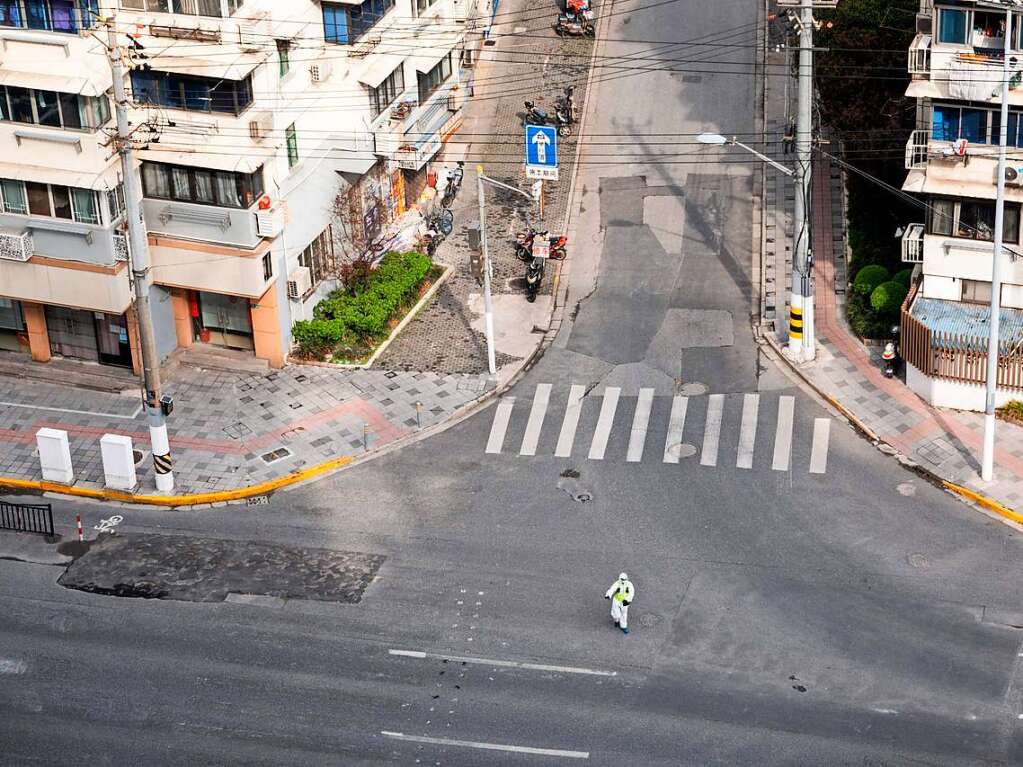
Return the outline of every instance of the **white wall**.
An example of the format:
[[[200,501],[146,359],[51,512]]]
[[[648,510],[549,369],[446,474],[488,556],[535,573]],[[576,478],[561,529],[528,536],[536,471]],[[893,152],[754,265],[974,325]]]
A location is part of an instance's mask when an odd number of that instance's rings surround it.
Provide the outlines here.
[[[909,388],[932,406],[979,412],[984,412],[986,404],[986,395],[985,386],[968,384],[925,376],[922,372],[906,362],[906,383]],[[1014,399],[1023,399],[1023,391],[997,389],[996,394],[996,407],[1000,407]]]

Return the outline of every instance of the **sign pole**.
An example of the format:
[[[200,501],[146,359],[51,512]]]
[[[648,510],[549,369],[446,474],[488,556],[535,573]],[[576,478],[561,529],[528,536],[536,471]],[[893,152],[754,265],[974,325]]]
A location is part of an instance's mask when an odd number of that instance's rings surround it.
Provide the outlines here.
[[[477,165],[477,177],[480,227],[480,237],[483,261],[483,277],[485,320],[485,332],[487,344],[488,369],[491,382],[496,380],[496,358],[494,336],[494,321],[491,291],[491,268],[488,250],[486,227],[486,212],[483,165]]]
[[[542,223],[544,219],[544,183],[541,179],[539,183],[540,184],[539,201],[539,217]]]

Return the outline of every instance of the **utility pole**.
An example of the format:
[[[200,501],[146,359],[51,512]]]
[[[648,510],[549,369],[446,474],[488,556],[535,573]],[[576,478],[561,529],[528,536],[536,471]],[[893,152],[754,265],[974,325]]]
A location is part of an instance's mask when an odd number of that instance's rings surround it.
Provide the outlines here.
[[[812,137],[813,127],[812,101],[813,91],[813,0],[801,0],[798,23],[800,36],[798,76],[798,104],[796,134],[797,187],[794,209],[794,242],[790,299],[790,317],[788,351],[793,358],[801,361],[814,359],[815,353],[814,312],[814,293],[812,261],[811,236]]]
[[[174,483],[165,412],[170,410],[170,399],[161,398],[159,358],[156,346],[150,302],[151,281],[148,236],[143,223],[141,203],[142,198],[138,175],[135,168],[124,83],[124,72],[121,49],[117,39],[116,16],[107,17],[108,48],[113,84],[116,121],[116,134],[114,141],[121,163],[129,243],[129,262],[134,290],[134,304],[138,322],[144,381],[144,405],[148,414],[150,437],[157,489],[162,492],[173,492]]]
[[[989,332],[987,361],[985,423],[981,472],[982,480],[989,481],[993,479],[996,398],[998,373],[1000,304],[1001,280],[1000,276],[1003,246],[1004,194],[1009,110],[1010,54],[1012,35],[1013,12],[1011,5],[1006,11],[1004,38],[999,146],[996,182],[996,198],[994,231]]]
[[[483,279],[485,314],[485,332],[487,345],[488,369],[491,380],[496,380],[496,357],[494,335],[494,322],[491,292],[491,267],[488,250],[488,240],[486,232],[486,212],[483,165],[477,165],[477,177],[481,244],[483,260]]]

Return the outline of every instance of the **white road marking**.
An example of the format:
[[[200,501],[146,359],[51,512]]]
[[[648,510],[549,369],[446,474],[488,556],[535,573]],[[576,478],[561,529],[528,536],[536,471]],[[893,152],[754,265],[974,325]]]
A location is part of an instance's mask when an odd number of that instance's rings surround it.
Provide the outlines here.
[[[91,415],[126,420],[133,420],[141,413],[143,406],[139,404],[130,415],[106,413],[102,412],[51,407],[0,401],[0,405],[19,408],[50,411],[71,414]]]
[[[781,396],[779,399],[778,418],[777,418],[772,469],[780,471],[788,471],[790,462],[794,408],[794,396]]]
[[[446,746],[456,746],[486,750],[490,750],[559,757],[581,759],[589,759],[589,752],[542,748],[489,743],[409,735],[400,732],[386,731],[381,731],[381,735],[400,740]]]
[[[638,462],[642,459],[654,394],[654,388],[640,388],[632,426],[626,461],[631,462]]]
[[[829,442],[830,426],[831,422],[830,418],[815,418],[809,473],[822,474],[826,472]]]
[[[604,457],[618,402],[621,391],[621,387],[607,387],[604,392],[602,405],[598,420],[593,436],[588,456],[591,460],[602,460]]]
[[[572,385],[570,391],[563,422],[555,452],[555,457],[570,457],[581,412],[582,401],[586,388],[582,385]]]
[[[701,455],[701,465],[708,466],[716,466],[720,432],[723,414],[724,394],[709,395],[704,437]]]
[[[422,659],[429,658],[447,660],[451,662],[510,668],[517,668],[550,672],[612,677],[617,675],[617,671],[606,671],[581,667],[540,664],[475,657],[465,657],[419,651],[395,649],[389,649],[388,654],[395,656]]]
[[[27,669],[27,664],[23,661],[17,659],[7,658],[0,658],[0,674],[23,674]]]
[[[485,452],[489,454],[496,454],[501,453],[506,432],[512,412],[515,400],[515,397],[504,397],[497,405],[491,430]]]
[[[663,458],[663,463],[679,464],[680,457],[676,446],[681,445],[687,409],[688,398],[682,395],[676,395],[673,400]]]
[[[526,456],[531,456],[535,455],[543,423],[548,405],[552,384],[541,383],[537,385],[526,429],[523,438],[519,454]]]
[[[759,405],[759,394],[745,394],[744,397],[736,465],[736,468],[752,469]]]

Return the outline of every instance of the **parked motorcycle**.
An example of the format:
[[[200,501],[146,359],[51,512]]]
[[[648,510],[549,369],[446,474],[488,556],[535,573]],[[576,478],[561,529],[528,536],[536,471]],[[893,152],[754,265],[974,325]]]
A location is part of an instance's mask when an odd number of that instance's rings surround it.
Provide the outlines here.
[[[546,259],[538,258],[533,258],[527,267],[525,278],[526,284],[526,298],[529,303],[535,302],[544,275]]]
[[[464,161],[458,161],[456,168],[448,172],[446,182],[441,201],[441,206],[446,209],[450,208],[461,186],[464,175]]]
[[[574,99],[573,100],[574,86],[567,86],[563,91],[563,95],[556,98],[555,103],[555,110],[562,113],[569,123],[573,125],[576,121]]]
[[[556,109],[552,115],[546,111],[537,107],[533,101],[525,101],[526,113],[525,124],[542,125],[551,125],[556,127],[558,135],[562,137],[570,136],[572,131],[570,123],[572,119],[563,112]]]
[[[453,214],[451,210],[443,206],[439,211],[435,211],[424,216],[424,222],[427,230],[433,230],[438,232],[445,237],[451,233],[453,229]]]
[[[577,13],[560,13],[554,26],[555,32],[560,36],[582,36],[594,38],[596,30],[592,11],[585,11]]]
[[[566,256],[567,237],[563,235],[548,237],[548,231],[538,231],[531,228],[525,232],[521,232],[516,235],[515,252],[517,257],[524,262],[529,262],[533,257],[533,245],[537,235],[547,238],[549,246],[549,258],[556,260],[563,260]]]
[[[885,344],[882,354],[882,369],[883,375],[887,378],[893,378],[898,374],[901,363],[901,359],[898,346],[899,330],[899,326],[893,326],[892,330],[893,338]]]

